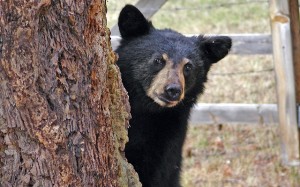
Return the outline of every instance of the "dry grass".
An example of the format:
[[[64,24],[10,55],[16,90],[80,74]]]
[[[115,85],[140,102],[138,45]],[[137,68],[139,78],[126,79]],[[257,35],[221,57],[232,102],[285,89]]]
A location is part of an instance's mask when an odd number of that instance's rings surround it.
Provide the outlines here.
[[[182,179],[183,187],[195,187],[199,186],[216,187],[230,186],[235,187],[258,187],[263,186],[300,187],[300,168],[283,166],[280,160],[280,140],[277,126],[250,125],[226,125],[220,126],[190,126],[183,153],[184,157]],[[221,34],[232,33],[270,33],[268,10],[268,1],[254,0],[191,0],[187,1],[175,0],[169,0],[152,19],[154,25],[159,28],[171,28],[186,34],[203,33]],[[276,103],[276,93],[272,57],[268,56],[230,56],[214,65],[210,73],[206,91],[199,101],[209,103]],[[125,3],[134,3],[134,0],[128,0],[120,2],[108,0],[108,26],[116,24],[117,15]]]
[[[278,136],[278,129],[274,126],[269,126],[259,125],[255,126],[243,125],[225,125],[221,126],[204,126],[190,127],[183,153],[185,158],[183,163],[182,184],[186,187],[196,187],[201,186],[214,187],[218,186],[243,187],[253,186],[258,187],[262,186],[267,187],[273,187],[277,186],[288,187],[296,187],[300,186],[300,168],[292,167],[281,165],[280,158],[280,144]]]
[[[209,103],[276,103],[275,77],[273,69],[272,58],[271,56],[237,56],[233,55],[227,57],[213,66],[209,74],[209,80],[206,86],[205,94],[200,97],[200,102]]]

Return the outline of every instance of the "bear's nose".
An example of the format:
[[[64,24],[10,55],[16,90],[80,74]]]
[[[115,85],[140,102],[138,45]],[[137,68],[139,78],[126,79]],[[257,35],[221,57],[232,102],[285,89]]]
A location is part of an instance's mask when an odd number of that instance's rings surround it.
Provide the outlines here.
[[[168,100],[173,101],[179,100],[181,93],[181,86],[177,84],[171,84],[167,86],[166,86],[165,90],[166,96]]]

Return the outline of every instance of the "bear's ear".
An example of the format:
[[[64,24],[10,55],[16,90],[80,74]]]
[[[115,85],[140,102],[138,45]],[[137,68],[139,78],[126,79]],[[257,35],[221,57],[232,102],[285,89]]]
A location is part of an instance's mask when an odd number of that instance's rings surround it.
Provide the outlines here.
[[[149,32],[151,26],[151,22],[150,24],[143,15],[135,6],[131,5],[126,5],[121,11],[119,16],[118,23],[119,28],[122,38],[126,38],[135,37],[146,34]]]
[[[232,39],[226,36],[217,36],[207,37],[199,36],[198,39],[200,50],[202,50],[211,63],[215,63],[222,59],[223,58],[228,54],[230,50],[232,45]]]

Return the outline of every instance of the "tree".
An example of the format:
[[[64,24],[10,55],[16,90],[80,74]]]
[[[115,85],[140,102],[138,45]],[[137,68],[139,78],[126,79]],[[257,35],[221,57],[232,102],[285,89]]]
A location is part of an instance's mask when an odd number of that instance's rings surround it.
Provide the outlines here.
[[[114,186],[139,186],[138,178],[132,167],[127,162],[123,153],[125,144],[128,140],[126,130],[130,116],[128,98],[120,80],[119,70],[115,64],[116,56],[111,48],[109,37],[110,33],[106,25],[106,4],[105,0],[74,1],[70,0],[38,0],[34,1],[20,0],[13,0],[9,1],[0,1],[0,114],[0,186],[101,186],[105,187]]]

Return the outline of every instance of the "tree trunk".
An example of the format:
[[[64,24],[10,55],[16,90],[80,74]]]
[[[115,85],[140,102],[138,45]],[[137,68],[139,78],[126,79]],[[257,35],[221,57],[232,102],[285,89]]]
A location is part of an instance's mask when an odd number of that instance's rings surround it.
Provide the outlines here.
[[[137,175],[124,157],[123,150],[128,139],[126,129],[130,115],[128,99],[120,80],[119,70],[115,64],[116,56],[112,51],[109,37],[110,33],[106,25],[106,5],[105,0],[83,0],[79,1],[65,0],[37,0],[33,1],[23,0],[0,1],[0,126],[0,186],[99,186],[103,187],[116,186],[140,186]]]

